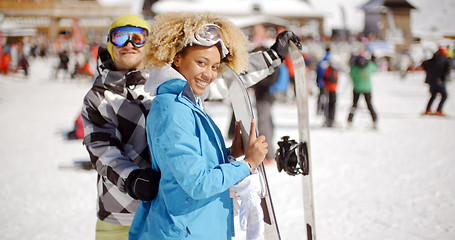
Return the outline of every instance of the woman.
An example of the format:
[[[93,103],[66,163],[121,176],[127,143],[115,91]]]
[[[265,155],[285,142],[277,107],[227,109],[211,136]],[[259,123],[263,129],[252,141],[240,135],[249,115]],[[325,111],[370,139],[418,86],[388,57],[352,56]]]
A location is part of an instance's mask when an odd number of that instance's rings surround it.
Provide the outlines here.
[[[230,239],[233,234],[233,217],[232,200],[229,195],[229,188],[249,175],[263,160],[267,151],[267,144],[264,136],[256,137],[251,134],[247,148],[243,151],[239,127],[230,150],[225,147],[221,132],[209,116],[203,112],[200,96],[204,93],[209,84],[216,79],[225,64],[239,73],[244,71],[247,62],[246,39],[241,30],[226,20],[205,14],[173,13],[157,17],[147,43],[147,58],[149,65],[153,68],[145,88],[151,95],[156,95],[151,107],[146,124],[148,141],[152,156],[152,168],[161,172],[161,178],[157,197],[149,202],[141,202],[130,230],[130,239]],[[244,161],[229,161],[244,154]],[[255,132],[255,125],[252,121],[251,132]]]

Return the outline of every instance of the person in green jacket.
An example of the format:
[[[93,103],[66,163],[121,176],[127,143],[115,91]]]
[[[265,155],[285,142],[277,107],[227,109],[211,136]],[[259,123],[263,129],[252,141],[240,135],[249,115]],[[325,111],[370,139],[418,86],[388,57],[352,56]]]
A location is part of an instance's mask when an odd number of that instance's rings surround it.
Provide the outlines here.
[[[365,100],[373,121],[373,127],[376,128],[377,126],[377,115],[373,107],[371,100],[371,93],[372,89],[371,82],[371,77],[372,73],[377,72],[378,68],[374,62],[369,60],[364,56],[360,55],[355,58],[353,66],[351,68],[350,75],[354,85],[353,90],[353,104],[350,111],[348,118],[348,124],[352,125],[354,115],[360,95],[364,95]]]

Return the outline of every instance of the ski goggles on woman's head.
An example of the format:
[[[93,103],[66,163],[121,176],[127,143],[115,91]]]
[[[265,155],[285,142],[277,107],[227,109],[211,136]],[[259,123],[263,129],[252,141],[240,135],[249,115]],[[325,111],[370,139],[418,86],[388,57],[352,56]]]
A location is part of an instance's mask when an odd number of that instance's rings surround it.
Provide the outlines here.
[[[221,58],[224,58],[229,52],[223,42],[219,31],[220,27],[214,24],[206,24],[197,31],[194,35],[194,39],[192,39],[192,43],[198,45],[208,47],[215,45],[219,43],[220,43],[221,49]]]
[[[130,42],[136,47],[141,47],[145,44],[148,33],[146,29],[139,27],[127,26],[123,26],[125,27],[120,27],[112,29],[110,32],[109,37],[109,41],[114,45],[118,47],[122,47],[126,46],[128,42]]]

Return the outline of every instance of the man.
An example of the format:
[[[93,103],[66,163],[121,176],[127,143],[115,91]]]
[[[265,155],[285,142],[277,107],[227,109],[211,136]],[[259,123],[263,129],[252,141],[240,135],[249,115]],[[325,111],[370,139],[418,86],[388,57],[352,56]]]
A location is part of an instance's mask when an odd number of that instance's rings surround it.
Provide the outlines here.
[[[97,208],[98,220],[96,228],[96,239],[127,239],[127,234],[140,198],[144,200],[153,198],[153,192],[148,195],[141,195],[141,192],[134,192],[133,185],[139,188],[148,186],[146,181],[136,181],[127,188],[126,181],[130,175],[131,183],[134,178],[155,180],[148,185],[153,188],[155,183],[159,178],[159,174],[148,169],[150,165],[150,155],[147,144],[145,130],[145,117],[152,101],[143,90],[144,78],[141,71],[144,67],[145,47],[144,49],[145,40],[150,30],[150,25],[142,19],[133,15],[123,15],[115,20],[110,27],[107,48],[99,47],[99,56],[102,62],[100,67],[102,71],[85,97],[82,112],[85,136],[84,141],[95,169],[98,173],[98,199]]]
[[[333,127],[334,121],[335,121],[336,99],[336,93],[338,77],[338,71],[335,67],[333,54],[329,59],[328,63],[329,63],[325,71],[323,76],[324,90],[327,96],[328,96],[327,103],[325,111],[325,121],[324,126],[329,127]]]
[[[426,73],[425,83],[429,84],[429,89],[431,96],[427,104],[426,108],[425,115],[447,116],[442,110],[445,102],[448,96],[446,85],[446,79],[447,79],[451,69],[451,60],[445,54],[446,50],[444,48],[440,48],[433,56],[432,58],[423,62],[422,66]],[[438,94],[442,95],[439,103],[435,112],[432,112],[431,109],[433,102]]]
[[[129,228],[133,220],[134,215],[141,200],[149,201],[156,196],[160,174],[151,169],[151,159],[145,129],[145,120],[151,105],[152,97],[144,92],[144,85],[149,73],[144,68],[145,49],[144,45],[151,26],[142,19],[134,15],[122,15],[110,25],[107,48],[99,47],[99,56],[102,62],[100,66],[101,72],[96,78],[94,84],[85,97],[82,112],[85,136],[84,141],[94,167],[98,173],[98,191],[96,239],[127,239]],[[287,54],[289,41],[299,42],[298,38],[292,33],[287,31],[279,35],[275,44],[266,52],[251,53],[249,59],[248,73],[242,76],[246,84],[250,86],[273,72],[281,63]]]
[[[319,89],[319,93],[317,101],[317,113],[318,115],[322,114],[325,110],[324,107],[326,103],[327,99],[326,98],[324,80],[323,82],[323,77],[328,66],[328,62],[331,54],[330,50],[330,46],[325,49],[326,52],[322,60],[321,60],[317,63],[316,70],[316,75],[317,73],[316,79],[316,83]]]

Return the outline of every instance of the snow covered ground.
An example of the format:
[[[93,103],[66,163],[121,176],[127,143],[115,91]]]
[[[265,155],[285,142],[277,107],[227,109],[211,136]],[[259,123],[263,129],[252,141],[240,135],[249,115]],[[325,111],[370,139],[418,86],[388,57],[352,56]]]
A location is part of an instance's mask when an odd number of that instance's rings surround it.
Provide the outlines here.
[[[311,95],[310,105],[311,143],[317,239],[326,240],[338,239],[399,240],[403,239],[424,240],[431,239],[448,240],[455,239],[455,155],[453,151],[455,144],[455,85],[452,81],[448,85],[449,98],[444,109],[452,117],[448,118],[421,116],[429,96],[422,72],[411,73],[401,82],[394,73],[378,73],[373,80],[373,103],[379,115],[379,130],[371,130],[371,120],[362,98],[352,129],[347,129],[345,120],[351,103],[351,86],[346,75],[340,75],[337,109],[337,127],[330,129],[321,127],[323,119],[315,114],[315,94]],[[0,112],[1,140],[0,197],[0,235],[2,239],[59,239],[74,240],[93,239],[96,219],[96,172],[61,168],[79,160],[85,160],[89,157],[80,141],[66,141],[61,133],[71,128],[80,108],[83,96],[90,87],[90,82],[83,80],[50,80],[50,67],[56,59],[31,59],[31,75],[27,80],[18,75],[0,76]],[[278,171],[272,164],[267,169],[279,225],[283,239],[303,239],[303,221],[302,198],[300,177],[292,177]],[[292,103],[275,103],[273,110],[275,125],[274,145],[285,134],[297,139],[296,109]],[[207,110],[226,133],[231,112],[227,106],[218,102],[207,104]]]

